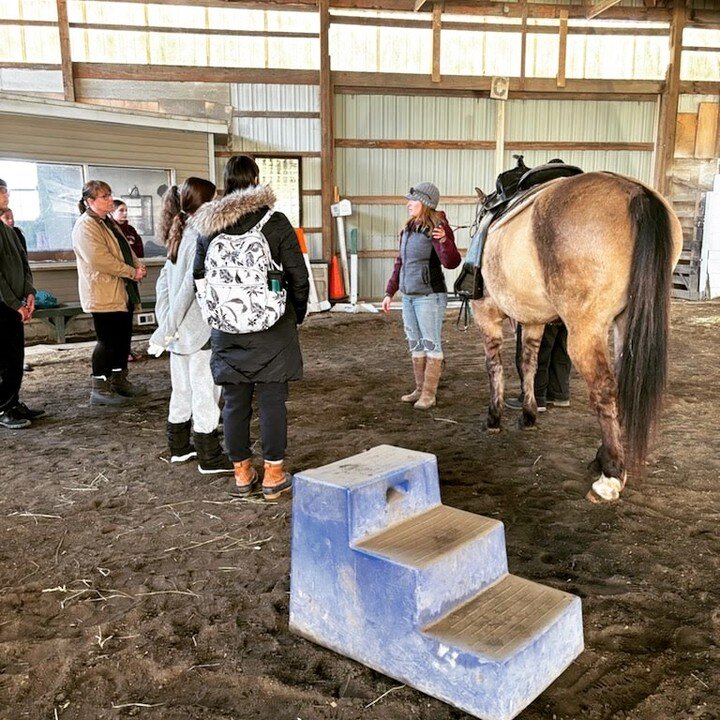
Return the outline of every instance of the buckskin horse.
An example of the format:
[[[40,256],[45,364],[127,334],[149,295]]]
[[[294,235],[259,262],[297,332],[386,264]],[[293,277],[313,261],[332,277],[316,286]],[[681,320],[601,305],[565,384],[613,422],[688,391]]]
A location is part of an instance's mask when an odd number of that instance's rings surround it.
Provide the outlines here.
[[[491,391],[487,428],[491,432],[500,429],[504,386],[500,351],[505,317],[522,323],[523,408],[520,423],[525,429],[535,427],[537,407],[533,388],[537,355],[545,324],[561,320],[568,328],[568,350],[574,365],[587,383],[590,401],[599,419],[602,443],[591,466],[601,474],[588,492],[587,498],[596,502],[617,500],[626,482],[628,469],[641,472],[661,406],[668,364],[669,311],[672,273],[682,250],[682,230],[677,218],[663,196],[636,180],[606,172],[592,172],[553,180],[533,190],[529,196],[492,224],[486,237],[482,263],[485,297],[472,301],[474,321],[482,331]],[[615,364],[610,361],[609,331],[614,326]]]

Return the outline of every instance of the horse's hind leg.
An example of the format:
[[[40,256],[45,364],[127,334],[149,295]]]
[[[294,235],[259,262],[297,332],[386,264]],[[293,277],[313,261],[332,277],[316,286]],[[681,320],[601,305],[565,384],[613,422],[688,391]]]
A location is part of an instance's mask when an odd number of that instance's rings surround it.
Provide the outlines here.
[[[545,326],[541,325],[522,325],[522,382],[523,404],[522,414],[519,422],[521,428],[531,429],[535,428],[537,413],[537,407],[534,389],[534,384],[538,366],[538,354]]]
[[[602,445],[597,454],[595,462],[601,472],[600,478],[594,483],[587,498],[594,501],[607,500],[616,500],[624,486],[626,477],[624,459],[624,451],[618,416],[617,401],[617,387],[610,360],[607,341],[609,327],[578,322],[568,328],[568,350],[574,365],[584,378],[588,386],[590,401],[598,417],[602,436]]]
[[[488,432],[498,432],[500,428],[503,404],[504,386],[504,381],[501,357],[501,349],[503,341],[503,321],[506,317],[488,297],[472,302],[473,317],[482,334],[484,345],[486,365],[490,383],[490,404],[488,409],[487,428]]]

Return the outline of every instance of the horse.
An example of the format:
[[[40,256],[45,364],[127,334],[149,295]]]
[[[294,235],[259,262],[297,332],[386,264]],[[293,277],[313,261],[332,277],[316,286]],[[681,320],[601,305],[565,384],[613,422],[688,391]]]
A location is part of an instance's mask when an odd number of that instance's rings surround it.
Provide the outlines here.
[[[490,225],[483,252],[482,271],[486,296],[472,301],[473,318],[482,333],[491,391],[486,430],[497,433],[501,423],[504,384],[500,350],[503,340],[503,322],[507,317],[522,324],[523,407],[519,425],[524,428],[535,428],[537,407],[533,389],[539,348],[545,324],[562,321],[568,329],[568,350],[571,360],[587,384],[590,402],[598,417],[603,442],[590,466],[599,475],[585,497],[594,502],[617,501],[626,483],[628,470],[642,473],[652,435],[658,419],[667,376],[670,297],[673,270],[679,259],[683,243],[681,224],[666,200],[658,192],[634,179],[608,172],[592,172],[556,179],[531,190],[519,203]],[[609,339],[611,326],[614,331],[614,364],[610,360]]]

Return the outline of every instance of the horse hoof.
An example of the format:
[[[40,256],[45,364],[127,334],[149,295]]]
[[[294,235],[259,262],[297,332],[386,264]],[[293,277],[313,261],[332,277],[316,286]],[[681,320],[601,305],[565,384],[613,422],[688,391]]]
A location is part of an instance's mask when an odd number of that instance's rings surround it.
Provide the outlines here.
[[[620,493],[624,487],[625,483],[617,478],[613,477],[608,477],[603,474],[598,480],[594,482],[591,488],[586,495],[586,499],[596,504],[615,501],[619,499]]]
[[[501,430],[500,427],[487,427],[486,425],[485,431],[489,434],[499,434]]]

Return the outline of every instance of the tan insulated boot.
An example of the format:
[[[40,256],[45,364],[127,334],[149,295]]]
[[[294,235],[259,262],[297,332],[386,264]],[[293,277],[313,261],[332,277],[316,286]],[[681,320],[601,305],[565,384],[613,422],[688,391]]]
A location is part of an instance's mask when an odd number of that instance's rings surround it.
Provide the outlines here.
[[[92,405],[98,405],[113,406],[124,405],[129,399],[117,393],[106,376],[92,376],[92,387],[90,401]]]
[[[426,410],[436,405],[436,394],[442,371],[443,363],[443,358],[436,358],[428,357],[425,371],[424,382],[421,395],[418,401],[414,404],[414,408],[422,410]]]
[[[230,490],[230,494],[239,497],[247,497],[253,492],[257,484],[258,478],[257,472],[252,466],[252,459],[250,458],[237,462],[233,462],[234,470],[234,482]]]
[[[127,398],[131,398],[143,396],[147,394],[147,390],[143,385],[130,382],[127,369],[113,370],[110,379],[110,383],[113,389],[117,394]]]
[[[426,366],[426,356],[413,356],[412,359],[416,386],[414,391],[401,397],[401,402],[413,403],[420,399],[422,391]]]
[[[280,497],[282,493],[291,489],[292,485],[292,475],[284,470],[284,461],[279,461],[275,462],[269,461],[265,461],[264,466],[264,475],[262,487],[263,496],[267,500],[274,500]]]

